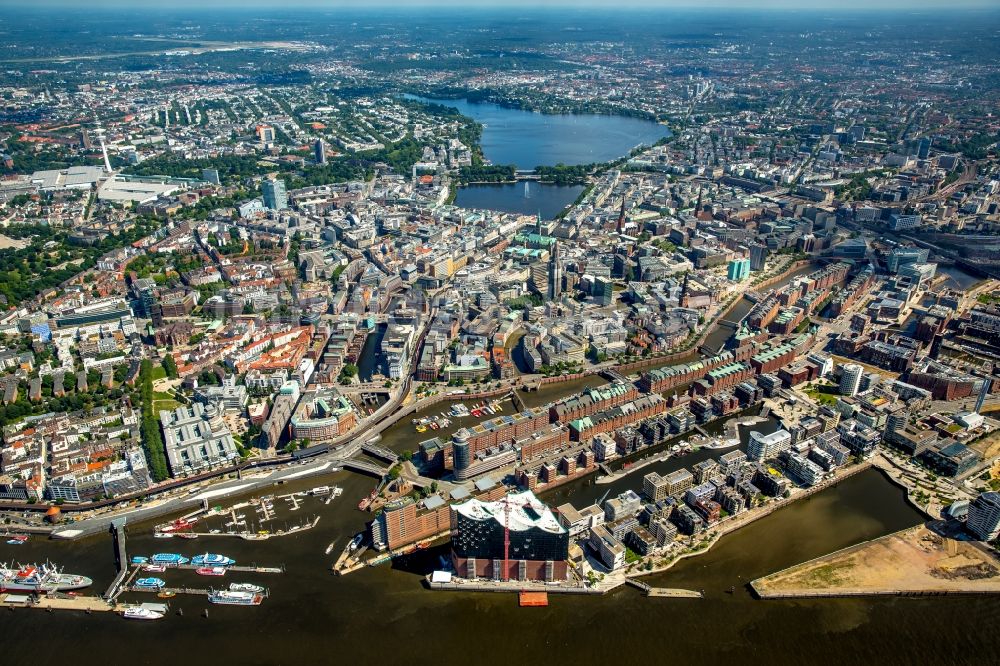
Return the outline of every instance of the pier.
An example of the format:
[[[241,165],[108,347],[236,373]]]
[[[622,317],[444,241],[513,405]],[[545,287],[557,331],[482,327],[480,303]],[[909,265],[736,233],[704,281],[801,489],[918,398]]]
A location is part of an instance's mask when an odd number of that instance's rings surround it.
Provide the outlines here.
[[[129,574],[129,562],[126,549],[125,518],[120,518],[112,521],[110,529],[114,550],[116,568],[118,573],[102,597],[112,603],[119,593],[122,586]]]
[[[703,598],[702,592],[683,589],[671,588],[655,588],[641,581],[631,578],[625,578],[625,584],[636,588],[645,593],[646,597],[669,598]]]

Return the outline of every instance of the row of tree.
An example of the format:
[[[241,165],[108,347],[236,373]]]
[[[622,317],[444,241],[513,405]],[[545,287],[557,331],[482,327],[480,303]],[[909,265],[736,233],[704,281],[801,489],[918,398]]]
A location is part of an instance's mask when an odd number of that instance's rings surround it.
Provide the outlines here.
[[[169,474],[164,445],[159,426],[159,422],[153,410],[153,369],[151,360],[146,359],[141,362],[140,371],[141,397],[142,407],[141,433],[142,443],[151,475],[154,481],[162,481],[168,478]]]

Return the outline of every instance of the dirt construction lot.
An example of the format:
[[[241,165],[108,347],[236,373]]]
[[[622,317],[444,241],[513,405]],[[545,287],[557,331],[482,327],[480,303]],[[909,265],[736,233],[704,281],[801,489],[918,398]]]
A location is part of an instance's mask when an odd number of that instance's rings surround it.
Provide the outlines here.
[[[892,594],[926,592],[1000,593],[1000,561],[973,543],[946,538],[921,525],[802,564],[754,581],[752,586],[763,597],[834,596]]]

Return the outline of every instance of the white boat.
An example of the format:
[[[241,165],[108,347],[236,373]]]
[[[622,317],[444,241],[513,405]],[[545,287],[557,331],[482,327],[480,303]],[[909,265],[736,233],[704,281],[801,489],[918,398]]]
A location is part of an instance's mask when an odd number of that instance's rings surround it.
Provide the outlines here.
[[[221,591],[211,591],[208,598],[211,603],[229,605],[260,605],[263,599],[263,595],[254,592],[221,590]]]
[[[320,486],[314,488],[309,491],[309,494],[316,496],[317,495],[322,495],[329,494],[331,490],[329,486]]]
[[[130,606],[125,609],[122,614],[124,618],[130,619],[149,620],[153,620],[160,619],[164,617],[163,613],[139,606]]]
[[[260,593],[264,593],[264,587],[249,583],[231,583],[229,587],[229,591],[243,592]]]

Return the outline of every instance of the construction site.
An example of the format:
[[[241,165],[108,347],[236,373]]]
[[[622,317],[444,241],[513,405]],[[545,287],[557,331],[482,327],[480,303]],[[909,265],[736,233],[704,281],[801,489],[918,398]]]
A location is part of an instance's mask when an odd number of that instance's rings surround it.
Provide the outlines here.
[[[1000,562],[995,553],[982,543],[956,539],[946,532],[942,523],[933,521],[829,554],[752,581],[751,588],[762,599],[858,596],[926,596],[956,594],[1000,594]]]

